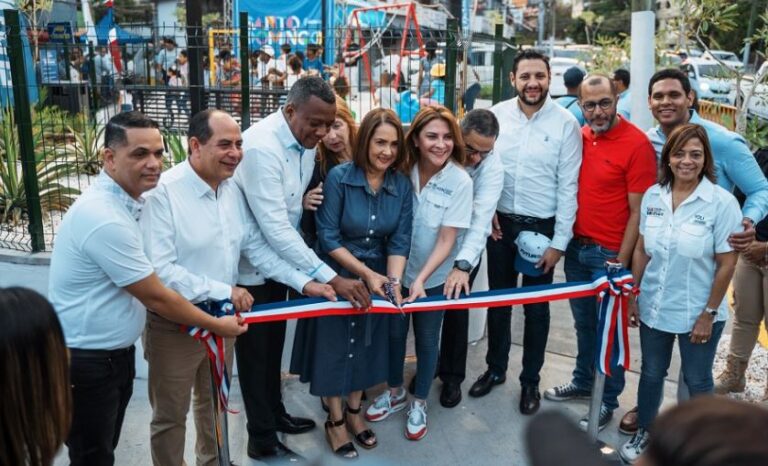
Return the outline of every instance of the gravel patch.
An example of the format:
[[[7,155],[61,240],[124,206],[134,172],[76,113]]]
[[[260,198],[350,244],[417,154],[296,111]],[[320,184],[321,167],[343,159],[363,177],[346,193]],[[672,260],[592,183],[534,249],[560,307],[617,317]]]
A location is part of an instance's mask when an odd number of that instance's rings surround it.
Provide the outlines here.
[[[746,378],[746,390],[742,393],[732,393],[728,395],[732,398],[752,402],[758,402],[762,401],[768,379],[768,350],[759,344],[756,344],[751,356],[747,370],[745,374]],[[724,370],[729,349],[731,336],[729,335],[723,335],[720,341],[713,368],[713,374],[716,377]]]

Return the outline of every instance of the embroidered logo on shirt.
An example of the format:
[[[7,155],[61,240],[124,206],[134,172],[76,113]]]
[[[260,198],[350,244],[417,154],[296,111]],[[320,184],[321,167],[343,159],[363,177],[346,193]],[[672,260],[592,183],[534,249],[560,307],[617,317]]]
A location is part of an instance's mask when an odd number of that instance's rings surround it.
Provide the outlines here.
[[[445,187],[430,183],[430,187],[436,191],[437,191],[448,196],[452,196],[453,190],[446,188]]]
[[[705,217],[701,215],[697,214],[695,214],[693,219],[692,222],[693,223],[699,225],[706,225],[707,223]]]
[[[664,212],[662,208],[658,207],[653,207],[649,206],[646,210],[646,214],[647,216],[658,217],[662,217],[664,216]]]

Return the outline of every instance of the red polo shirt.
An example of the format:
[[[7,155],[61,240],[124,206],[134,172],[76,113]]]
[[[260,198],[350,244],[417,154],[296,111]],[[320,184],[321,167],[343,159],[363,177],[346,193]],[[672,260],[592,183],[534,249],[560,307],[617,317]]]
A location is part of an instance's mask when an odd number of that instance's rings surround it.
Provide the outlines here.
[[[578,207],[574,229],[574,235],[590,238],[605,248],[618,252],[620,248],[626,226],[630,213],[627,193],[643,193],[657,181],[657,164],[654,148],[644,132],[619,115],[617,124],[606,133],[595,135],[587,124],[582,128],[583,146],[583,155],[578,188]]]

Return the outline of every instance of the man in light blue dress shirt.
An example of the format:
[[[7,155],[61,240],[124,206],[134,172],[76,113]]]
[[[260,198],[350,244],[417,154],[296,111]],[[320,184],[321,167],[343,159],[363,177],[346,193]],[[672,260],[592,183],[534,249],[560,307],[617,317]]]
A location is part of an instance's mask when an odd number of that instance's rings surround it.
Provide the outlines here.
[[[619,94],[619,100],[617,108],[618,113],[622,115],[626,120],[630,121],[631,111],[631,94],[629,89],[630,83],[630,72],[621,68],[615,71],[613,75],[613,80]]]

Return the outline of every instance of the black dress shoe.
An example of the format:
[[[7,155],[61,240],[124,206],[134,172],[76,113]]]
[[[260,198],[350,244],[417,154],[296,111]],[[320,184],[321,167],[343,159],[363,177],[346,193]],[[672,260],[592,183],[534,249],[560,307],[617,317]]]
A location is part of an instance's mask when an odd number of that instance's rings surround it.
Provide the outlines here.
[[[276,431],[288,434],[298,434],[307,432],[315,427],[316,425],[314,421],[310,419],[298,417],[294,417],[286,413],[278,419]]]
[[[540,393],[537,386],[523,386],[519,406],[520,412],[525,415],[530,415],[536,413],[540,406]]]
[[[270,447],[264,447],[258,448],[254,447],[249,444],[247,450],[247,454],[250,458],[270,464],[303,462],[304,458],[291,450],[286,446],[278,441],[277,444]]]
[[[462,395],[460,385],[455,383],[447,382],[443,384],[441,392],[439,401],[442,406],[448,408],[452,408],[458,405],[462,399]]]
[[[487,395],[495,385],[503,384],[506,380],[505,375],[499,376],[494,375],[490,371],[486,371],[483,375],[479,377],[469,390],[469,395],[473,397],[481,397]]]

